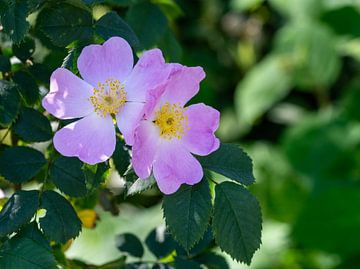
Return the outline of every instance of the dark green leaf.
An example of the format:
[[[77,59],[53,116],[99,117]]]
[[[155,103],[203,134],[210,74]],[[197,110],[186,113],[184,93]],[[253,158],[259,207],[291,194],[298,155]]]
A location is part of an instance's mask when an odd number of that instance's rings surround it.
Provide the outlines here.
[[[0,55],[0,72],[9,72],[11,70],[11,66],[10,59],[7,57],[3,55]]]
[[[231,255],[235,260],[243,262],[249,265],[256,250],[260,247],[261,241],[261,235],[262,223],[261,210],[258,202],[252,194],[242,186],[233,182],[223,182],[223,183],[216,185],[215,191],[216,193],[214,209],[213,228],[215,239],[221,249]]]
[[[116,245],[119,250],[123,252],[125,252],[131,255],[132,256],[140,258],[142,257],[144,253],[144,249],[141,242],[135,235],[128,233],[123,233],[125,234],[121,234],[116,237]]]
[[[360,14],[358,10],[354,7],[350,6],[346,6],[338,9],[331,10],[322,15],[322,20],[329,26],[337,33],[341,35],[350,35],[356,37],[360,37]]]
[[[253,183],[255,179],[253,175],[253,167],[251,158],[240,148],[236,145],[232,144],[221,144],[219,149],[208,156],[198,157],[203,167],[204,168],[213,171],[245,185],[249,185]]]
[[[85,164],[82,168],[83,172],[85,176],[86,183],[86,187],[88,192],[88,194],[92,192],[98,188],[105,180],[108,175],[109,169],[110,168],[108,164],[104,162],[105,163],[100,163],[96,165],[91,165]]]
[[[83,196],[87,194],[86,179],[82,169],[82,162],[77,158],[70,158],[61,156],[57,159],[53,163],[50,168],[50,178],[57,187],[63,192],[68,195],[76,197]]]
[[[45,191],[41,197],[41,208],[46,209],[46,214],[44,218],[40,218],[40,225],[46,236],[50,239],[60,243],[66,243],[69,239],[74,238],[78,235],[81,230],[81,222],[72,206],[64,197],[57,193],[53,191]]]
[[[21,183],[26,181],[30,179],[36,175],[41,169],[45,165],[46,161],[42,153],[34,149],[27,147],[19,146],[6,148],[0,158],[0,174],[4,176],[8,180],[14,183]]]
[[[187,251],[191,249],[195,243],[201,239],[207,229],[212,209],[210,190],[207,179],[203,179],[201,182],[193,186],[184,185],[174,194],[165,196],[163,202],[164,216],[167,224],[173,236]]]
[[[13,79],[19,86],[19,89],[20,93],[25,100],[28,105],[32,105],[38,102],[40,96],[39,93],[39,89],[34,78],[28,73],[24,71],[19,71],[14,74]]]
[[[6,203],[0,213],[0,238],[17,231],[22,226],[30,221],[33,216],[38,208],[39,202],[39,195],[38,191],[23,191],[21,190],[14,193]]]
[[[158,258],[163,258],[169,255],[175,248],[176,244],[173,240],[169,233],[166,231],[165,227],[160,226],[149,233],[145,240],[145,243],[149,250]]]
[[[50,80],[51,72],[51,71],[48,66],[44,65],[46,64],[40,64],[36,63],[28,68],[30,72],[36,79],[44,84],[48,84]]]
[[[52,138],[52,132],[49,120],[42,114],[36,110],[31,108],[23,108],[21,112],[19,117],[14,126],[14,132],[25,141],[30,142],[38,142],[47,141]]]
[[[135,32],[140,41],[140,44],[143,48],[148,49],[154,47],[163,36],[167,29],[167,19],[161,11],[159,7],[148,2],[141,2],[141,3],[131,6],[127,14],[126,19],[127,21]]]
[[[139,45],[139,41],[133,30],[130,27],[116,12],[109,12],[103,16],[97,21],[95,25],[95,29],[96,33],[106,40],[113,36],[119,36],[127,40],[130,45],[135,48]]]
[[[76,40],[87,40],[91,39],[93,34],[92,22],[92,15],[90,11],[87,7],[71,1],[66,2],[58,1],[55,4],[46,6],[39,14],[37,20],[37,27],[48,37],[49,37],[53,44],[57,46],[64,47]]]
[[[182,54],[182,49],[179,43],[169,28],[158,43],[159,47],[162,51],[166,60],[170,62],[175,62],[180,61]]]
[[[172,267],[168,264],[162,264],[158,263],[160,264],[156,264],[151,268],[154,269],[175,269]]]
[[[70,50],[68,54],[64,59],[62,65],[62,67],[67,69],[71,71],[75,74],[78,73],[77,64],[77,59],[80,54],[81,50],[81,48],[74,48]]]
[[[191,260],[184,259],[179,257],[175,257],[175,268],[178,269],[190,269],[188,268],[195,269],[200,269],[202,268],[200,264],[195,261]]]
[[[13,269],[57,269],[55,259],[51,251],[51,248],[47,240],[43,236],[34,223],[28,226],[18,234],[9,240],[4,243],[0,250],[0,268]]]
[[[125,143],[121,140],[118,139],[116,143],[116,147],[114,153],[112,157],[115,167],[119,174],[123,177],[125,173],[128,169],[130,165],[130,157],[129,150],[125,145]]]
[[[4,32],[8,34],[15,43],[19,43],[23,39],[29,28],[29,24],[26,20],[29,10],[28,6],[26,1],[22,0],[3,0],[0,4],[0,15],[1,23],[4,28]]]
[[[0,126],[9,126],[15,119],[19,111],[20,105],[20,97],[18,91],[18,87],[14,84],[4,80],[0,80]]]
[[[17,44],[13,44],[12,48],[14,56],[15,56],[23,62],[24,62],[31,57],[35,50],[35,44],[34,40],[28,37],[26,37],[21,43]]]
[[[216,254],[212,252],[208,252],[196,258],[196,259],[199,263],[203,264],[209,269],[229,269],[229,266],[226,260],[223,256]]]

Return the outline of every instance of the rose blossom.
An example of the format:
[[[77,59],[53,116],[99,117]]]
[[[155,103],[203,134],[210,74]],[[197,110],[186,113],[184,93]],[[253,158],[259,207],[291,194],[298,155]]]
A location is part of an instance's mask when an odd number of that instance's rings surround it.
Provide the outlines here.
[[[125,40],[119,37],[112,37],[102,45],[89,45],[82,50],[77,62],[78,69],[83,80],[64,68],[59,68],[53,72],[50,81],[50,91],[44,98],[42,102],[43,107],[54,116],[60,119],[80,119],[68,125],[56,132],[53,142],[56,149],[64,156],[76,156],[81,160],[89,164],[95,164],[107,160],[114,152],[116,141],[114,119],[127,144],[132,145],[134,138],[134,131],[144,112],[144,106],[147,100],[152,98],[152,91],[167,79],[170,69],[165,63],[161,51],[157,49],[150,50],[143,53],[137,64],[133,67],[133,54],[130,46]]]
[[[154,103],[146,108],[145,116],[135,131],[135,137],[132,150],[133,156],[132,162],[134,170],[140,178],[145,179],[150,176],[152,170],[154,176],[161,191],[166,194],[174,193],[183,183],[191,185],[198,183],[203,178],[203,171],[199,162],[191,153],[202,156],[207,155],[219,148],[219,140],[215,137],[214,132],[218,128],[220,115],[218,111],[211,107],[204,104],[196,104],[185,107],[184,106],[199,90],[199,83],[205,77],[205,73],[201,67],[188,67],[177,64],[171,64],[172,70],[168,80],[159,90],[160,94]]]

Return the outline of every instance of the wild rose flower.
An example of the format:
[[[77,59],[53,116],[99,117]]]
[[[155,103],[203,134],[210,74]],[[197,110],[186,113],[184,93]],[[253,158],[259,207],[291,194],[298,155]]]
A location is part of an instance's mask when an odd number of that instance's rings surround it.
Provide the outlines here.
[[[188,67],[177,64],[171,64],[172,71],[166,84],[162,87],[159,96],[156,101],[147,107],[144,118],[139,124],[135,132],[135,138],[132,150],[133,156],[132,162],[134,170],[140,178],[145,179],[150,176],[152,170],[154,176],[161,191],[166,194],[170,194],[174,192],[184,183],[191,185],[198,183],[203,178],[203,171],[199,162],[191,153],[202,156],[207,155],[218,149],[220,141],[215,137],[214,132],[218,128],[220,115],[218,111],[211,107],[204,104],[195,104],[184,108],[184,106],[199,90],[199,82],[204,79],[205,73],[201,67]]]
[[[132,145],[134,131],[143,114],[145,102],[152,97],[152,89],[154,89],[166,80],[170,72],[168,65],[166,65],[160,50],[155,49],[145,52],[133,68],[133,56],[131,48],[125,40],[119,37],[112,37],[102,45],[89,45],[82,50],[77,62],[78,69],[83,80],[76,76],[66,69],[60,68],[54,71],[50,80],[50,91],[44,98],[42,104],[45,109],[54,116],[60,119],[81,119],[66,126],[56,133],[53,140],[55,148],[64,156],[76,156],[81,160],[89,164],[94,164],[105,161],[112,155],[115,148],[116,140],[113,118],[116,118],[116,124],[123,135],[127,144]]]

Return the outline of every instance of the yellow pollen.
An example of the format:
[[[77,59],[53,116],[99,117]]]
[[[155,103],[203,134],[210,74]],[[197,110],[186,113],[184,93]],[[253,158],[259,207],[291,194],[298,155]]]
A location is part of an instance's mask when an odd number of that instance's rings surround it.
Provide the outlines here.
[[[183,112],[187,109],[178,104],[169,104],[167,101],[156,113],[156,118],[154,122],[160,129],[160,134],[163,138],[171,140],[173,138],[181,139],[187,130],[189,130],[188,125],[188,117]]]
[[[98,83],[98,87],[93,89],[93,95],[89,99],[92,104],[93,104],[95,112],[97,112],[100,116],[105,117],[109,114],[114,115],[118,113],[123,105],[125,104],[126,100],[126,93],[124,89],[124,85],[118,80],[112,79],[107,79],[105,83]]]

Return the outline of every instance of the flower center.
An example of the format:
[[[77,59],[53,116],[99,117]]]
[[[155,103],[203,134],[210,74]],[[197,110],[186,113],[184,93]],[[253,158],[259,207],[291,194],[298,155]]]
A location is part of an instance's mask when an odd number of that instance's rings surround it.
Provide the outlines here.
[[[93,104],[95,112],[97,112],[100,116],[105,117],[109,114],[114,115],[119,112],[121,107],[125,104],[126,98],[126,93],[124,89],[124,85],[118,80],[112,79],[107,79],[105,83],[98,83],[98,87],[93,89],[93,95],[89,99],[92,104]]]
[[[170,105],[167,101],[156,113],[156,118],[154,122],[160,129],[160,134],[163,138],[171,140],[173,138],[181,139],[187,130],[189,130],[188,125],[188,117],[183,113],[186,109],[179,105],[175,104]]]

